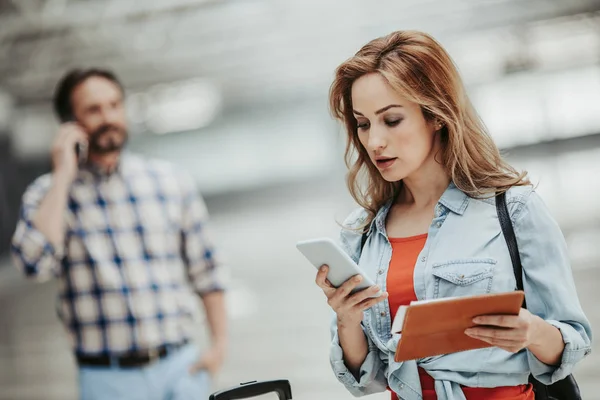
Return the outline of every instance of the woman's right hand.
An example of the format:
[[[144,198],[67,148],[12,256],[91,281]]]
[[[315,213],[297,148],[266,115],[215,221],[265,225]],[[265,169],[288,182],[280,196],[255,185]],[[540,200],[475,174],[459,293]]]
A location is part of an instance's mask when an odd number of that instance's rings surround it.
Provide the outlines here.
[[[316,281],[317,285],[322,289],[327,298],[328,303],[337,315],[338,325],[341,324],[346,326],[359,325],[363,319],[363,311],[382,301],[389,297],[387,292],[375,298],[370,297],[380,292],[379,286],[372,286],[351,295],[352,290],[362,281],[361,275],[356,275],[349,279],[338,288],[335,288],[327,279],[329,267],[324,264],[319,270],[317,274]]]

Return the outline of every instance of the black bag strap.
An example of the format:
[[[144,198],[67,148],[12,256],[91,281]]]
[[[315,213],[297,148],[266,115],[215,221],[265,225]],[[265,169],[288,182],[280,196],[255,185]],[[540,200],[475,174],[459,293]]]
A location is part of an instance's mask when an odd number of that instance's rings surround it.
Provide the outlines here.
[[[501,229],[505,238],[508,248],[513,267],[514,274],[517,285],[517,290],[524,290],[523,285],[523,274],[522,265],[519,253],[515,232],[510,218],[506,201],[506,193],[503,192],[496,195],[496,207]],[[523,306],[526,309],[526,303],[524,299]]]

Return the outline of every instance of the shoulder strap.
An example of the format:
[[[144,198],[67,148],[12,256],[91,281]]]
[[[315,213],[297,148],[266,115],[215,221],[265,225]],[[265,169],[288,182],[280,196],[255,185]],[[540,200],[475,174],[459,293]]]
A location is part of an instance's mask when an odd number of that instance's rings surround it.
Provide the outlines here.
[[[502,231],[506,241],[513,267],[514,274],[517,285],[517,290],[524,290],[523,285],[523,276],[522,265],[519,253],[518,246],[513,226],[509,214],[506,201],[506,193],[503,192],[496,195],[496,207],[498,216]],[[523,306],[526,307],[525,300]]]

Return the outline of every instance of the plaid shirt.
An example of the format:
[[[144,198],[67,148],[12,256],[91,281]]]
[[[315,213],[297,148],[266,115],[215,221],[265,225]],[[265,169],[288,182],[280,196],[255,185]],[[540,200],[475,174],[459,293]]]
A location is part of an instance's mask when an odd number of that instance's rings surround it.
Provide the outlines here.
[[[76,354],[81,355],[117,354],[144,349],[152,349],[164,344],[175,344],[190,338],[194,313],[199,301],[191,289],[201,295],[224,289],[223,269],[217,261],[206,225],[208,214],[190,176],[182,174],[166,163],[144,160],[134,155],[124,155],[116,172],[105,174],[83,168],[70,188],[66,218],[66,233],[64,247],[55,248],[32,223],[32,218],[52,183],[50,173],[39,178],[25,191],[20,219],[11,245],[14,262],[28,276],[44,279],[56,276],[59,282],[58,315],[66,327]]]

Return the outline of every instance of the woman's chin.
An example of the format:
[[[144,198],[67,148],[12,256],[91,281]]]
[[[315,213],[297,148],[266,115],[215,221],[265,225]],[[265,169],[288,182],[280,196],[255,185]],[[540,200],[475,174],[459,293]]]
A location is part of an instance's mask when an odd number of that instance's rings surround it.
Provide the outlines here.
[[[399,171],[395,171],[383,170],[385,171],[380,171],[382,178],[386,181],[391,183],[400,181],[405,178],[405,174]]]

